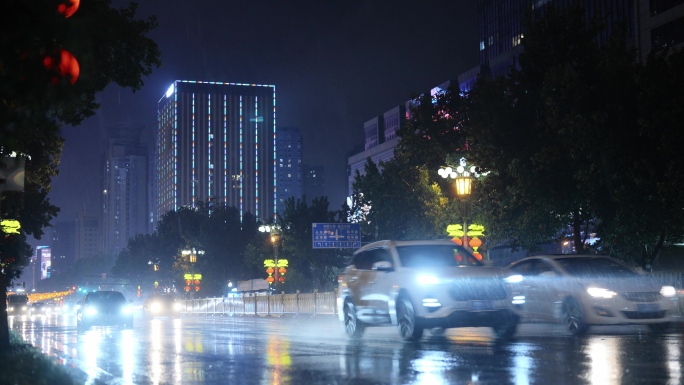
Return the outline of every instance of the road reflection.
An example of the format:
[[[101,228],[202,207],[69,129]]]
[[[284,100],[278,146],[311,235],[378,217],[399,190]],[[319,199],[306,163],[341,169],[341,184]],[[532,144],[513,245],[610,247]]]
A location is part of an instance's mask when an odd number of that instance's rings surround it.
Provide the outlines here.
[[[359,385],[374,384],[500,384],[523,385],[538,383],[565,385],[598,384],[602,385],[651,383],[678,384],[682,382],[682,334],[658,335],[640,332],[609,335],[593,334],[580,338],[554,333],[524,332],[513,342],[497,342],[488,329],[469,328],[449,331],[446,336],[427,336],[418,343],[403,343],[392,328],[370,332],[360,341],[351,344],[331,326],[303,328],[294,322],[289,326],[276,320],[182,319],[156,319],[140,320],[132,331],[115,327],[96,327],[78,334],[73,323],[66,323],[61,317],[36,319],[11,317],[10,326],[28,342],[56,357],[61,364],[79,368],[86,384],[215,384],[232,383],[270,385],[352,383]]]

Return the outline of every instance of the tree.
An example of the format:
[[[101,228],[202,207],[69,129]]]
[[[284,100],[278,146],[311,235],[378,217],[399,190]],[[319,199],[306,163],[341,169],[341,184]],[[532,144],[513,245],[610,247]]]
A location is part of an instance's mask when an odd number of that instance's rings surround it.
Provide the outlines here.
[[[314,198],[309,206],[306,201],[306,197],[296,200],[292,197],[286,200],[283,212],[278,214],[278,222],[282,236],[280,242],[281,252],[279,258],[286,258],[289,262],[288,274],[295,276],[301,274],[300,282],[311,286],[295,287],[290,286],[291,290],[297,289],[304,290],[329,288],[335,284],[338,273],[348,260],[343,249],[312,249],[312,223],[335,223],[346,222],[346,213],[342,211],[328,211],[329,204],[326,197]],[[289,287],[287,275],[286,276],[286,284],[283,288]]]
[[[604,44],[599,44],[598,35],[602,28],[601,22],[584,20],[584,9],[577,5],[559,9],[551,4],[544,7],[543,13],[527,14],[522,52],[519,58],[520,69],[512,69],[508,78],[492,79],[481,78],[472,92],[466,125],[473,161],[490,173],[484,180],[477,204],[485,208],[490,220],[490,228],[503,231],[508,239],[532,250],[538,242],[564,236],[567,227],[578,252],[582,252],[588,232],[587,223],[597,216],[598,198],[602,193],[600,177],[602,159],[606,158],[606,148],[614,145],[614,127],[634,126],[634,86],[630,80],[635,56],[625,45],[621,36],[616,35]],[[624,82],[615,81],[624,77]]]
[[[136,4],[118,9],[110,8],[110,0],[95,0],[81,3],[68,0],[9,0],[0,16],[0,144],[0,156],[15,152],[27,155],[25,192],[0,196],[0,217],[21,218],[24,233],[40,238],[43,229],[59,210],[47,200],[51,177],[56,175],[61,153],[62,139],[57,132],[65,124],[76,125],[93,114],[98,107],[94,96],[112,82],[135,91],[143,85],[142,77],[151,74],[152,68],[160,66],[158,46],[146,36],[157,24],[154,16],[144,20],[135,19]],[[29,253],[24,239],[18,238],[12,241],[24,243],[18,247],[8,246],[17,252],[9,256],[14,262],[3,264],[3,271],[0,275],[0,287],[4,289],[26,264]],[[9,345],[6,313],[3,308],[0,318],[0,349],[6,349]],[[4,300],[5,290],[1,289],[0,299]]]

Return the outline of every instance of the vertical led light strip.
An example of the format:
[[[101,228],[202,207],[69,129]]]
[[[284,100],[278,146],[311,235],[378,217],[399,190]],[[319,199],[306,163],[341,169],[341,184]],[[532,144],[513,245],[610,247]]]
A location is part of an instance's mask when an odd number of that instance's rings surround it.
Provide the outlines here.
[[[174,158],[174,164],[173,199],[173,209],[175,212],[178,208],[177,196],[178,184],[178,133],[177,126],[178,117],[177,106],[178,104],[177,100],[178,96],[177,87],[174,87],[174,100],[173,107],[174,111],[173,134]]]
[[[255,123],[255,170],[255,215],[258,219],[259,215],[259,160],[258,137],[258,97],[256,96],[254,97],[255,109],[254,107],[255,113],[254,117]]]
[[[276,139],[276,107],[275,90],[275,86],[273,86],[273,155],[273,203],[273,220],[275,224],[277,217],[276,213],[277,193],[277,188],[276,184],[277,178],[277,168]]]
[[[208,112],[207,110],[208,118],[208,141],[207,145],[208,159],[208,168],[207,172],[208,176],[208,190],[206,196],[207,203],[211,199],[212,189],[212,175],[213,167],[211,155],[212,137],[213,139],[211,128],[211,93],[207,94],[208,100]]]
[[[191,141],[192,146],[191,161],[191,199],[192,207],[195,207],[195,184],[196,180],[195,175],[195,94],[193,91],[192,95],[191,126],[191,134],[192,132]]]
[[[240,95],[239,100],[239,203],[240,217],[241,223],[243,216],[243,106],[242,95]]]
[[[227,203],[227,186],[228,182],[227,175],[227,97],[224,93],[223,100],[223,159],[223,163],[224,191],[223,193],[224,207]]]

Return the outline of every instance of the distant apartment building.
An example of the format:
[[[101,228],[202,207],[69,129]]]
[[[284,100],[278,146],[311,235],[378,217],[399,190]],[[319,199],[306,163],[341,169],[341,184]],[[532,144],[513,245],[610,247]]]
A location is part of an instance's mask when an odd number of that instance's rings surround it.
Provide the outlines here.
[[[684,45],[684,0],[639,0],[638,21],[639,19],[639,43],[640,59],[644,62],[651,51],[660,52],[669,49],[682,48]]]
[[[284,209],[284,203],[288,198],[293,197],[297,200],[302,198],[303,190],[302,151],[302,137],[298,128],[278,128],[276,138],[277,169],[276,174],[276,187],[278,192],[278,196],[276,206],[276,211],[281,214]]]
[[[104,251],[108,253],[118,253],[125,248],[128,240],[138,234],[147,234],[149,230],[148,190],[149,182],[148,168],[149,164],[147,146],[140,143],[139,136],[142,129],[119,128],[110,140],[102,161],[102,231]]]
[[[387,111],[382,115],[377,116],[369,120],[364,123],[365,143],[365,150],[348,158],[347,166],[348,184],[348,195],[351,196],[353,191],[353,183],[355,179],[357,170],[363,176],[365,173],[365,166],[368,158],[377,164],[381,161],[388,161],[393,157],[395,148],[399,139],[397,132],[405,126],[407,118],[407,109],[406,105],[399,105]]]
[[[55,223],[51,229],[51,269],[53,274],[59,274],[64,272],[70,268],[75,261],[76,255],[76,243],[75,222],[71,221],[61,221]]]
[[[237,208],[241,217],[248,211],[266,223],[275,218],[277,197],[276,174],[277,170],[276,139],[275,86],[270,85],[176,80],[158,102],[156,149],[156,182],[158,215],[186,206],[194,206],[199,200]]]
[[[303,168],[303,193],[309,203],[315,198],[325,196],[325,187],[324,166],[304,165]]]
[[[77,214],[75,233],[75,244],[76,248],[75,257],[75,262],[83,259],[95,257],[103,251],[99,216],[90,214],[86,212],[82,211]]]
[[[596,17],[601,17],[605,23],[605,29],[598,38],[599,42],[604,43],[608,41],[609,36],[620,28],[625,28],[627,44],[637,49],[640,61],[644,62],[651,51],[661,52],[666,49],[681,47],[684,43],[684,0],[580,0],[579,4],[583,6],[586,20],[592,20]],[[524,36],[522,21],[523,13],[529,11],[541,13],[545,5],[552,4],[562,8],[579,2],[573,0],[478,0],[478,25],[480,65],[488,76],[503,76],[508,74],[511,67],[518,67],[518,57],[522,51],[522,40]]]

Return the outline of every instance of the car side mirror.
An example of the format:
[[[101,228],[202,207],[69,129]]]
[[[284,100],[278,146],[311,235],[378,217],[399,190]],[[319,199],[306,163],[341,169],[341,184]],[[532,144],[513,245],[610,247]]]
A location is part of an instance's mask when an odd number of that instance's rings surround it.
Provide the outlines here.
[[[379,261],[372,264],[372,270],[381,271],[393,271],[393,266],[391,262],[387,261]]]

